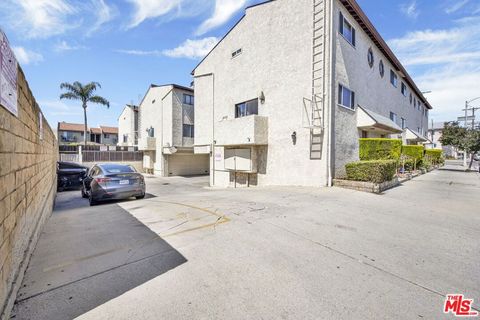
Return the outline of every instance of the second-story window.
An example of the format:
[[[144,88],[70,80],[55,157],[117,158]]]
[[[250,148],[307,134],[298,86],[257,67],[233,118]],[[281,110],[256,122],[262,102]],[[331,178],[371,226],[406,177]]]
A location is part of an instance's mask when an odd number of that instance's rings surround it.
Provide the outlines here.
[[[187,124],[183,124],[183,137],[194,138],[194,125]]]
[[[398,87],[398,78],[397,76],[393,70],[390,70],[390,80],[391,84],[395,87]]]
[[[369,48],[367,55],[368,65],[369,63],[370,68],[372,68],[374,64],[374,54],[372,48]]]
[[[339,85],[338,100],[338,104],[353,110],[355,109],[355,93],[351,90],[347,88],[340,84]]]
[[[391,112],[390,113],[390,120],[391,120],[396,123],[397,123],[397,115],[395,113]]]
[[[406,87],[405,83],[402,82],[401,87],[401,91],[404,96],[407,97],[407,85]]]
[[[406,125],[407,127],[406,123],[406,119],[402,118],[401,121],[402,129],[406,129]]]
[[[183,94],[183,103],[189,105],[194,105],[194,96],[192,95],[187,94]]]
[[[247,116],[252,115],[258,115],[258,99],[254,99],[241,103],[235,105],[235,117],[238,118]]]
[[[383,60],[380,60],[379,65],[379,72],[381,77],[383,78],[384,76],[385,71],[384,66]]]
[[[356,39],[355,30],[351,24],[347,21],[341,12],[340,13],[340,20],[339,31],[342,36],[352,45],[355,47],[355,43]]]

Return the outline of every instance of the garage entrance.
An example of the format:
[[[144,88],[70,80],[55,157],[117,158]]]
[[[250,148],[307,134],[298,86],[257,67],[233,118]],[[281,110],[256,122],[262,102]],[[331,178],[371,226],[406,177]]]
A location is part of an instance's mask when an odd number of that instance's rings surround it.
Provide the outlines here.
[[[168,163],[168,176],[185,176],[200,175],[204,175],[209,173],[209,155],[201,154],[175,154],[173,155],[169,155],[167,159]]]

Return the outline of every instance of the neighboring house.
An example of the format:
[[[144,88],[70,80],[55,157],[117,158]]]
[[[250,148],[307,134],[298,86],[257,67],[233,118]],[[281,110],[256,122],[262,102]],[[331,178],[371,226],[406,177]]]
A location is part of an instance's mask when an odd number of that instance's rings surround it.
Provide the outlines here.
[[[57,136],[59,145],[76,144],[80,144],[84,142],[84,124],[77,124],[73,123],[59,122],[57,126]],[[88,135],[88,130],[87,133]]]
[[[102,133],[101,144],[108,145],[117,145],[118,141],[118,127],[100,126],[101,131]]]
[[[193,154],[194,131],[194,91],[190,88],[172,84],[160,86],[151,85],[139,106],[139,150],[144,150],[144,169],[160,176],[190,175],[205,174],[209,173],[209,155],[197,155]]]
[[[442,132],[445,125],[445,123],[443,122],[438,122],[436,123],[432,123],[429,129],[428,130],[428,138],[430,139],[431,143],[431,144],[426,145],[427,148],[440,149],[444,151],[445,156],[449,157],[458,158],[459,155],[457,149],[452,146],[443,146],[440,140],[442,136]]]
[[[84,143],[84,124],[77,124],[73,123],[59,122],[57,128],[57,134],[59,145],[76,145]],[[114,127],[100,126],[100,128],[87,128],[87,141],[89,144],[116,145],[118,141],[118,128]]]
[[[210,155],[211,168],[210,183],[216,186],[249,185],[288,185],[321,186],[331,185],[333,178],[344,176],[346,163],[359,159],[359,138],[382,137],[403,138],[405,143],[412,143],[425,135],[428,121],[428,112],[432,108],[407,72],[354,0],[275,0],[248,7],[244,16],[200,63],[192,73],[195,87],[195,153]],[[416,138],[410,139],[409,132],[416,132]]]
[[[118,146],[138,146],[138,129],[139,123],[138,110],[138,106],[132,105],[126,105],[121,114],[118,120],[119,125],[118,129],[119,137]]]

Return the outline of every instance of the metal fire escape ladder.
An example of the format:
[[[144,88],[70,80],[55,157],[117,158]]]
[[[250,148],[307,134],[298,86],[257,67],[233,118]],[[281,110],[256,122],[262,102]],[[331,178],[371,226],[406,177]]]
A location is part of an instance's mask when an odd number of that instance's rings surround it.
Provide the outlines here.
[[[324,104],[325,82],[325,52],[326,22],[325,16],[326,8],[326,0],[313,0],[313,23],[312,46],[312,93],[310,99],[304,98],[305,115],[309,118],[308,125],[310,132],[310,159],[315,160],[322,158],[322,152],[324,132]]]

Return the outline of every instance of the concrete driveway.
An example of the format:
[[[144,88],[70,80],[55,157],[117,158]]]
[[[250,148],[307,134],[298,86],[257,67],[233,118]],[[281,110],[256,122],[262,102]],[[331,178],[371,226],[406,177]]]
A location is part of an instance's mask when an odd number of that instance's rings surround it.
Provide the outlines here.
[[[63,290],[73,279],[63,280],[58,268],[66,262],[70,263],[66,268],[85,271],[85,264],[96,264],[93,252],[106,252],[108,248],[84,235],[82,241],[90,244],[90,252],[77,253],[77,248],[47,250],[48,245],[64,247],[66,234],[74,224],[50,226],[63,213],[55,211],[35,252],[25,280],[26,287],[16,307],[16,318],[26,319],[30,315],[51,315],[63,311],[57,307],[67,304],[62,299],[93,294],[98,299],[83,306],[83,298],[76,302],[75,312],[65,314],[65,319],[82,314],[81,319],[348,319],[437,319],[447,317],[442,313],[445,294],[460,293],[475,300],[475,308],[479,310],[480,288],[480,237],[480,215],[479,208],[480,178],[479,174],[448,171],[434,171],[379,195],[369,194],[336,188],[266,188],[223,190],[206,188],[207,178],[147,178],[147,188],[155,197],[139,201],[130,201],[91,208],[75,209],[68,218],[73,220],[79,209],[92,220],[101,219],[101,210],[116,210],[111,216],[125,215],[125,227],[119,230],[112,224],[109,237],[120,232],[126,236],[133,228],[141,229],[142,236],[129,237],[153,239],[160,244],[150,252],[169,252],[169,256],[159,254],[157,263],[166,263],[166,267],[134,281],[128,280],[137,273],[131,271],[118,278],[108,269],[102,274],[128,284],[116,290],[107,290],[113,282],[105,282],[106,294],[94,281],[77,287],[73,294],[63,294]],[[59,287],[43,293],[44,288],[32,289],[49,271]],[[48,232],[52,227],[57,236]],[[90,272],[96,275],[100,268]],[[50,262],[50,255],[57,257]]]

